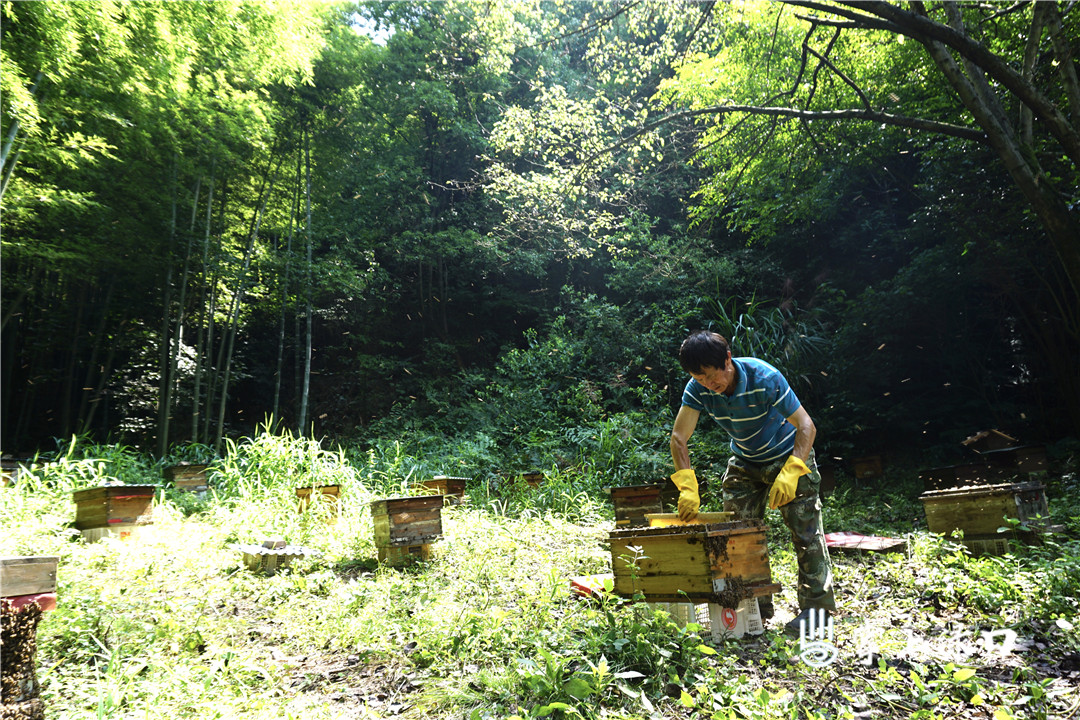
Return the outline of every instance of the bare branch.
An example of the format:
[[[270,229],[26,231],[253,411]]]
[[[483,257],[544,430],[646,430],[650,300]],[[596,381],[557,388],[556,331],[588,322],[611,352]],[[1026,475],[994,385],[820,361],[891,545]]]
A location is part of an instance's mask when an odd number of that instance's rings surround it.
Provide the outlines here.
[[[1080,135],[1054,103],[1008,64],[983,45],[960,31],[920,14],[909,11],[882,0],[837,0],[838,4],[844,5],[849,16],[853,11],[846,8],[856,8],[862,13],[867,13],[887,20],[902,28],[904,33],[928,47],[928,42],[937,42],[953,50],[974,63],[1004,86],[1022,102],[1029,106],[1043,125],[1060,143],[1074,164],[1080,166]],[[803,6],[813,5],[817,9],[832,12],[831,7],[816,2],[808,3],[797,0],[783,0],[788,3]]]
[[[523,47],[529,48],[544,47],[564,39],[578,35],[584,35],[613,21],[620,16],[628,12],[636,6],[641,4],[644,0],[634,0],[622,6],[616,6],[616,10],[612,13],[593,22],[587,26],[579,28],[555,37],[543,39],[532,45]]]
[[[833,38],[828,47],[825,55],[819,53],[812,48],[807,48],[809,52],[817,58],[835,74],[843,80],[848,86],[852,88],[862,101],[865,108],[869,109],[871,104],[868,98],[859,86],[847,75],[838,68],[827,56],[839,36],[840,30],[841,29],[837,28]],[[816,81],[817,71],[815,71],[815,80],[814,87],[816,87]]]
[[[996,19],[1019,11],[1031,4],[1032,0],[1021,0],[1006,8],[1001,10],[1000,10],[984,18],[983,22],[988,22]],[[1040,3],[1036,3],[1037,6]]]
[[[926,119],[893,114],[866,108],[814,111],[788,107],[768,107],[730,104],[726,105],[717,105],[671,113],[644,125],[628,135],[586,157],[575,174],[571,184],[578,184],[585,170],[599,158],[611,154],[641,136],[674,121],[709,115],[721,115],[737,113],[778,118],[792,118],[805,122],[859,120],[953,136],[961,139],[983,143],[989,142],[986,133],[979,129]]]
[[[1035,6],[1025,48],[1023,63],[1023,77],[1030,82],[1034,76],[1034,72],[1042,37],[1046,13],[1047,3],[1040,3]],[[1020,132],[1021,142],[1027,147],[1033,147],[1032,111],[1027,105],[1021,104],[1019,114],[1018,125]]]
[[[1064,35],[1061,15],[1055,3],[1047,3],[1045,9],[1050,36],[1058,63],[1058,70],[1062,78],[1074,123],[1080,116],[1080,83],[1078,79],[1074,61],[1074,50]]]

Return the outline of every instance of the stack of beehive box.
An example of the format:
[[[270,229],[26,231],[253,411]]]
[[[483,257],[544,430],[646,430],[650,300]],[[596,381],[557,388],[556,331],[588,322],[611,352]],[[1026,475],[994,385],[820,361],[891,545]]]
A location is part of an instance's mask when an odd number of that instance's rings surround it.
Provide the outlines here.
[[[443,495],[446,501],[451,504],[464,502],[466,487],[469,478],[463,477],[455,477],[443,475],[438,475],[422,482],[417,492],[431,492]]]
[[[392,566],[402,565],[411,560],[429,560],[431,546],[442,534],[441,512],[444,502],[442,494],[382,499],[370,504],[374,528],[374,538],[379,561]]]

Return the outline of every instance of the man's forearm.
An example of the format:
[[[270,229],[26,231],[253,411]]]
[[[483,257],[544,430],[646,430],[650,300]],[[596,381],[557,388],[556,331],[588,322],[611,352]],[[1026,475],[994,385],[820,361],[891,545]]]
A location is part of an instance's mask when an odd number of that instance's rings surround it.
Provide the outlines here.
[[[796,435],[792,454],[807,463],[816,437],[816,427],[808,415],[803,422],[796,426]]]
[[[691,468],[688,449],[688,445],[686,441],[673,434],[671,438],[670,446],[674,465],[676,471]]]

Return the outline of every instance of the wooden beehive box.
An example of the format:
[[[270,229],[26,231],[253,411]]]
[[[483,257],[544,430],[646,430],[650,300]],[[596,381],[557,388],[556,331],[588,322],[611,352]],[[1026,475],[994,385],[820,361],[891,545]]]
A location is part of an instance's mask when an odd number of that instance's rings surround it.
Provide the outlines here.
[[[1048,505],[1044,486],[1038,482],[1027,482],[955,488],[925,492],[920,496],[926,515],[928,528],[931,532],[948,534],[960,529],[966,537],[995,535],[998,529],[1006,524],[1005,518],[1017,519],[1023,522],[1033,520],[1040,515],[1044,517],[1048,515]]]
[[[613,572],[615,577],[614,593],[629,597],[640,591],[649,602],[679,602],[713,603],[733,609],[744,599],[778,592],[781,588],[772,582],[766,542],[766,525],[759,521],[737,521],[711,524],[660,527],[615,529],[609,536]]]
[[[87,530],[97,528],[106,528],[119,525],[143,525],[150,524],[152,520],[152,504],[156,487],[152,485],[115,485],[87,489],[73,492],[73,499],[76,505],[75,527],[80,530]]]
[[[883,472],[883,463],[880,455],[870,455],[862,457],[853,460],[853,473],[856,479],[869,479],[881,476]]]
[[[464,497],[468,478],[462,477],[452,477],[443,475],[439,475],[422,482],[422,487],[426,490],[447,496],[453,496],[460,499]]]
[[[419,496],[391,498],[372,502],[371,507],[374,529],[374,539],[380,561],[395,564],[411,556],[426,559],[430,550],[423,548],[436,540],[442,533],[441,511],[445,499],[442,495]]]
[[[6,598],[53,593],[56,589],[57,569],[59,558],[55,556],[23,556],[11,557],[0,557],[0,597]]]
[[[6,458],[0,461],[0,486],[4,486],[13,485],[18,482],[19,475],[21,471],[21,467],[19,463],[12,459]]]
[[[680,491],[669,478],[664,478],[656,484],[660,489],[660,496],[662,508],[662,512],[673,511],[677,510],[677,505],[680,494]],[[704,477],[698,476],[698,493],[701,504],[707,503],[710,498],[710,480]]]
[[[522,473],[521,478],[532,488],[536,488],[544,481],[544,473],[537,471],[532,471],[528,472]]]
[[[645,526],[649,525],[646,514],[662,513],[661,495],[660,486],[653,484],[605,488],[610,495],[614,509],[616,527]]]
[[[1000,475],[1015,478],[1028,479],[1032,475],[1043,475],[1047,470],[1047,460],[1044,446],[1038,445],[1029,445],[986,451],[980,454],[988,466],[996,470]]]
[[[306,512],[311,506],[313,495],[317,502],[325,503],[319,510],[325,514],[328,522],[336,522],[340,511],[339,501],[340,485],[325,485],[296,488],[295,492],[298,499],[298,508],[301,513]]]
[[[166,480],[173,483],[174,487],[180,490],[199,493],[206,492],[209,488],[207,477],[208,464],[188,463],[181,463],[176,465],[165,468],[163,474]]]

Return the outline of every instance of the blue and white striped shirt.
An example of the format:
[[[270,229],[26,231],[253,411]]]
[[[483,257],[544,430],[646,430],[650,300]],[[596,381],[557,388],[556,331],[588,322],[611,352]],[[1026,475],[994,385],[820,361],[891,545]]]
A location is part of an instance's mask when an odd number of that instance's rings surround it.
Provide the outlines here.
[[[731,358],[738,374],[733,394],[729,396],[709,390],[692,378],[685,387],[681,404],[710,416],[728,432],[731,438],[730,446],[733,453],[750,462],[763,464],[783,458],[793,451],[796,428],[785,420],[802,405],[782,374],[774,367],[758,358]]]

